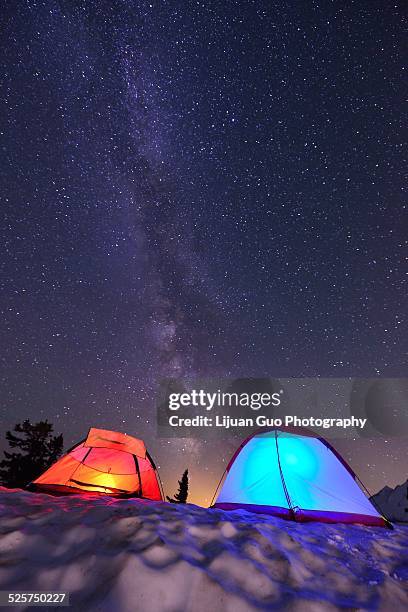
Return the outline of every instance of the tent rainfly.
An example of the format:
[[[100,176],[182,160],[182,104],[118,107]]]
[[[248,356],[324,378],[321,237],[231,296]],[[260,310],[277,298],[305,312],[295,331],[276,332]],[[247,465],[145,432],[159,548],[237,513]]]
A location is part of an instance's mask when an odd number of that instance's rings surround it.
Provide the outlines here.
[[[160,501],[164,500],[157,471],[143,441],[122,433],[99,429],[91,428],[86,439],[73,447],[40,476],[29,485],[29,489],[54,494],[81,493],[81,492],[111,495],[121,497],[140,497]]]
[[[228,465],[215,494],[216,500],[212,507],[228,510],[240,509],[260,513],[266,513],[302,522],[311,521],[353,523],[375,526],[391,526],[388,520],[379,513],[361,489],[358,478],[348,464],[326,440],[304,428],[279,428],[271,430],[258,432],[246,439],[237,450]]]

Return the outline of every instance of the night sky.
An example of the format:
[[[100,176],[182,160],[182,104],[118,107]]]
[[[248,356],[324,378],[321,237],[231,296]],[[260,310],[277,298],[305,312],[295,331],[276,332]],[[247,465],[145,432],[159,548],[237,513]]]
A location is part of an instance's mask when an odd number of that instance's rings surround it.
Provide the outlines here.
[[[193,501],[209,502],[234,445],[156,438],[155,389],[161,377],[313,376],[404,377],[407,371],[407,214],[404,184],[406,134],[402,106],[406,93],[404,3],[367,0],[342,2],[204,1],[8,1],[1,8],[1,241],[0,245],[1,351],[0,421],[2,430],[25,418],[51,420],[68,447],[83,437],[91,424],[143,437],[160,467],[166,493],[171,494],[185,466],[191,468]],[[372,491],[406,480],[406,438],[339,442],[337,446]]]

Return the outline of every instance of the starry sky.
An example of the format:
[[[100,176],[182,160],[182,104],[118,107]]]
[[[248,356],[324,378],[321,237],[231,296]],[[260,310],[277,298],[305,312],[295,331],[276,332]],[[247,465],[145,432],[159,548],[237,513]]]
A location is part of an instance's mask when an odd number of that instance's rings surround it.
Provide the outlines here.
[[[143,437],[159,465],[167,494],[173,493],[183,468],[190,467],[192,501],[208,503],[235,445],[228,443],[157,439],[155,421],[155,392],[160,378],[281,376],[404,377],[407,370],[407,217],[404,172],[405,134],[402,109],[406,86],[404,67],[405,3],[370,0],[290,2],[261,1],[107,1],[23,0],[2,6],[0,111],[1,239],[0,247],[1,369],[0,417],[2,430],[25,418],[50,420],[69,446],[83,437],[91,424]],[[372,490],[406,480],[406,438],[342,441],[336,446]]]

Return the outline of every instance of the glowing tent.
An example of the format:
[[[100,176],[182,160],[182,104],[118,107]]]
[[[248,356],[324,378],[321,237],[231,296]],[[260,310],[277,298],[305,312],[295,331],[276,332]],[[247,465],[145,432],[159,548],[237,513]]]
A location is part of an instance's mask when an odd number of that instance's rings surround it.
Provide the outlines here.
[[[226,510],[243,509],[260,513],[268,513],[284,518],[300,521],[311,521],[357,523],[375,526],[390,526],[389,522],[377,511],[361,489],[356,475],[348,465],[329,443],[308,430],[283,428],[256,433],[245,440],[237,450],[227,467],[216,493],[216,501],[213,507]]]
[[[146,449],[143,441],[122,433],[99,429],[91,428],[86,439],[71,449],[31,484],[29,489],[57,494],[62,493],[72,493],[89,492],[106,494],[115,496],[140,497],[156,500],[164,500],[156,468]]]

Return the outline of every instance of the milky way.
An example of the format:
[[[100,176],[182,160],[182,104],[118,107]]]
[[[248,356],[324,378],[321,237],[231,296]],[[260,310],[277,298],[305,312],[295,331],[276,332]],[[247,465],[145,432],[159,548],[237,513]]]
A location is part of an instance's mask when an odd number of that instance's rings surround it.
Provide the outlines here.
[[[356,2],[342,3],[212,2],[20,2],[3,6],[1,77],[1,167],[2,184],[1,269],[2,360],[0,417],[5,428],[24,418],[49,418],[70,446],[91,425],[119,429],[147,437],[162,464],[166,480],[194,460],[198,484],[208,492],[232,449],[216,446],[207,458],[207,445],[193,441],[161,442],[155,438],[154,402],[156,382],[162,377],[238,376],[405,376],[408,349],[406,327],[407,298],[406,273],[407,224],[404,185],[402,101],[404,89],[403,42],[403,3]],[[344,447],[344,451],[373,488],[402,478],[403,440]]]

